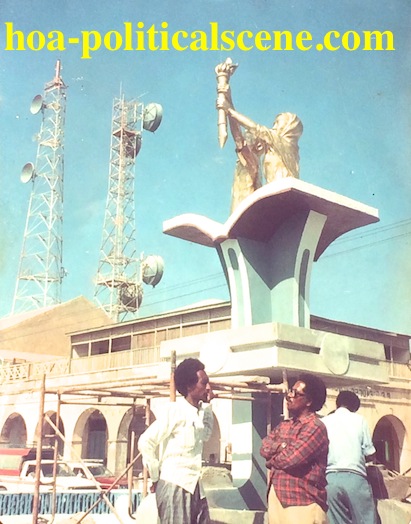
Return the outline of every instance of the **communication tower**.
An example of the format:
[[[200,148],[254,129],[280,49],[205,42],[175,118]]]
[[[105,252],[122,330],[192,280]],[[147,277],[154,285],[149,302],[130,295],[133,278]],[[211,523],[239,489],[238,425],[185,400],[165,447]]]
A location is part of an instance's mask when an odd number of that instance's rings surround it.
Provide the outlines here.
[[[163,262],[160,256],[138,257],[136,253],[134,186],[136,158],[141,148],[143,130],[154,132],[162,121],[162,107],[158,104],[152,103],[145,106],[140,102],[135,100],[127,101],[122,94],[119,98],[115,98],[113,103],[110,160],[109,183],[103,230],[99,264],[96,278],[95,301],[117,322],[135,316],[143,297],[142,282],[155,286],[161,279],[163,272]]]
[[[29,162],[23,167],[20,179],[24,183],[32,182],[32,187],[25,227],[24,236],[12,309],[12,314],[61,303],[61,285],[65,272],[62,265],[63,190],[64,166],[64,130],[66,103],[66,87],[61,76],[61,64],[59,59],[56,64],[54,79],[45,84],[43,95],[34,96],[30,109],[31,114],[43,114],[40,131],[37,137],[38,144],[35,164]]]

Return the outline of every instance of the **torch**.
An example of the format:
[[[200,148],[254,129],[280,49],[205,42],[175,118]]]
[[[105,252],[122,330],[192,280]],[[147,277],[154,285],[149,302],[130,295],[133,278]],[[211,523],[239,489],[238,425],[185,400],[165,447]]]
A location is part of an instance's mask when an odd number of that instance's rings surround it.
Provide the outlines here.
[[[227,58],[223,63],[218,65],[215,69],[217,80],[217,100],[218,122],[218,138],[220,147],[223,148],[226,142],[228,136],[227,129],[227,119],[225,109],[218,109],[219,102],[224,100],[227,91],[229,87],[229,79],[239,65],[237,64],[233,64],[231,59]]]

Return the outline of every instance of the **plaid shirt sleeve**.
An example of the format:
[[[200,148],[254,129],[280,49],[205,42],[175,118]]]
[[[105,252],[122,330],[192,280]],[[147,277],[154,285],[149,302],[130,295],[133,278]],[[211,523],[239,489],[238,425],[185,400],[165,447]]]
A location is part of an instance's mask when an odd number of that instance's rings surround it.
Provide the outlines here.
[[[260,450],[260,455],[268,461],[273,458],[273,457],[278,451],[279,447],[281,443],[277,429],[273,429],[262,441],[262,444]]]
[[[290,469],[310,463],[313,459],[324,446],[324,443],[328,443],[325,426],[319,421],[315,423],[304,424],[299,427],[298,438],[291,438],[279,446],[278,452],[268,460],[269,466],[278,469],[285,470]]]

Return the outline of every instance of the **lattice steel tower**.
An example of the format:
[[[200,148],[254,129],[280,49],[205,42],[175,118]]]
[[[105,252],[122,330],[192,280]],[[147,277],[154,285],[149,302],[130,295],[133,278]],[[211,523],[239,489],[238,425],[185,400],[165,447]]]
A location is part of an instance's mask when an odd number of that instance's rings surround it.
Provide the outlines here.
[[[143,293],[142,282],[154,285],[162,278],[163,265],[161,257],[152,256],[145,259],[137,257],[135,228],[134,180],[135,162],[141,147],[143,129],[154,132],[160,124],[163,110],[159,104],[150,104],[146,106],[135,100],[127,101],[122,94],[119,98],[115,98],[113,103],[109,183],[99,264],[96,279],[95,300],[116,322],[134,316],[141,304]]]
[[[23,167],[21,178],[22,183],[32,182],[32,186],[26,222],[12,309],[12,314],[61,303],[61,284],[65,273],[62,264],[63,190],[64,166],[64,130],[66,103],[66,87],[61,76],[61,62],[57,61],[54,79],[45,84],[43,96],[38,95],[33,99],[30,109],[32,114],[42,113],[41,127],[37,139],[38,145],[35,165],[28,163]]]

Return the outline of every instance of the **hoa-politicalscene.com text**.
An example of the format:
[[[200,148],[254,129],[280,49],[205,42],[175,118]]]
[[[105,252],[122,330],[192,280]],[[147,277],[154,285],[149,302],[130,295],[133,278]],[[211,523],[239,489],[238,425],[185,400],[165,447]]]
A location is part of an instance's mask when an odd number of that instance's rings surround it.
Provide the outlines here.
[[[45,33],[39,30],[24,31],[12,22],[4,22],[3,50],[10,52],[28,51],[33,52],[44,50],[61,53],[74,46],[78,47],[81,59],[91,59],[95,53],[104,50],[111,52],[157,52],[173,51],[180,52],[202,52],[206,51],[243,52],[255,51],[266,52],[288,52],[292,51],[303,52],[380,52],[395,51],[393,31],[371,29],[362,31],[331,29],[319,37],[315,37],[308,29],[295,32],[285,29],[267,29],[256,31],[246,30],[236,31],[221,27],[218,22],[209,22],[204,28],[171,30],[167,22],[150,25],[140,21],[135,23],[126,21],[119,28],[103,32],[96,30],[82,30],[77,34],[69,35],[55,28]]]

